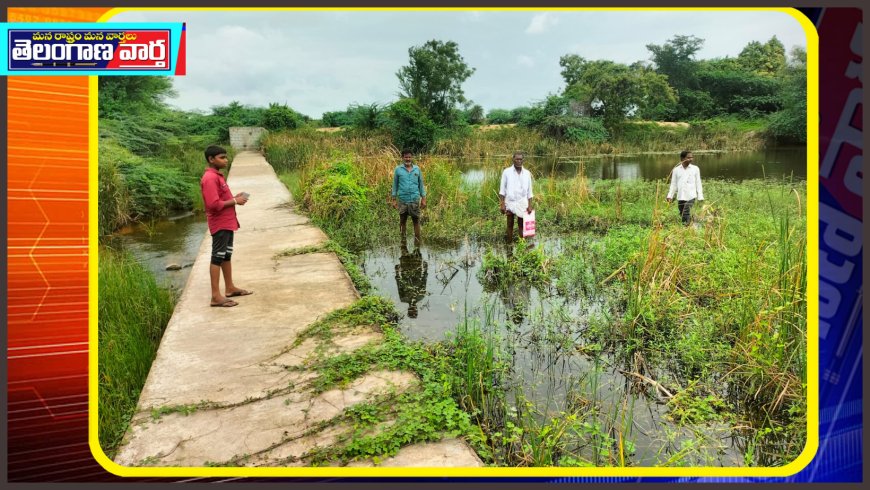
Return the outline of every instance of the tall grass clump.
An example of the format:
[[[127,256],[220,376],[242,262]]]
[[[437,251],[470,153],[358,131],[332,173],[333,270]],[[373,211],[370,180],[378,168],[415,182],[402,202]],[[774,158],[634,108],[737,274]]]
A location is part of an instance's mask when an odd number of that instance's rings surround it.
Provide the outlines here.
[[[103,158],[104,154],[110,151],[110,147],[100,147],[100,153],[98,179],[98,227],[100,236],[108,235],[131,220],[131,197],[125,184],[123,176],[119,168],[117,158]]]
[[[365,170],[348,157],[327,160],[315,167],[307,168],[299,180],[299,186],[302,197],[295,196],[304,210],[308,212],[314,222],[343,247],[353,251],[381,242],[385,239],[388,227],[385,217],[391,215],[387,199],[388,193],[385,182],[380,184],[380,188],[373,189],[365,184]],[[285,178],[289,183],[295,180]]]
[[[806,278],[807,268],[805,219],[799,214],[802,207],[800,194],[796,192],[785,194],[795,198],[791,207],[783,202],[782,195],[777,201],[771,192],[767,192],[770,215],[776,234],[762,253],[769,258],[762,266],[770,282],[760,292],[751,320],[744,324],[740,332],[740,341],[734,348],[735,363],[741,366],[734,371],[735,381],[743,387],[747,401],[760,407],[766,417],[781,419],[785,416],[795,422],[794,413],[805,411],[807,354],[806,309]]]
[[[98,371],[99,437],[100,445],[109,457],[113,457],[135,411],[139,396],[155,356],[165,328],[174,308],[176,299],[172,292],[158,286],[152,274],[136,262],[130,255],[107,248],[100,248],[99,264],[98,351]]]
[[[449,368],[453,378],[453,395],[461,407],[475,418],[477,423],[481,423],[490,428],[499,426],[504,423],[506,405],[505,390],[509,367],[508,360],[500,345],[501,341],[494,331],[485,329],[486,321],[482,324],[478,320],[467,318],[458,326],[453,336],[446,343],[446,356],[450,359]],[[490,322],[492,312],[489,308]]]
[[[548,287],[553,274],[553,265],[554,261],[542,247],[533,247],[528,245],[524,239],[520,239],[514,247],[511,253],[507,255],[498,253],[490,249],[485,253],[479,274],[481,283],[491,287],[498,287],[517,282],[526,282],[539,287]]]

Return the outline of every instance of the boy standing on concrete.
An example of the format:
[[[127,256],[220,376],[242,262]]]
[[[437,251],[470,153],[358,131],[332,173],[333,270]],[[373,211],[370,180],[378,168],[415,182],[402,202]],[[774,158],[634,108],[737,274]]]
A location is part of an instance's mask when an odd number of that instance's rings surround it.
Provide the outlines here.
[[[228,298],[252,294],[252,292],[236,287],[233,282],[231,261],[234,231],[239,228],[235,206],[245,204],[248,200],[248,193],[240,193],[234,196],[230,192],[224,176],[219,171],[229,165],[226,149],[218,146],[209,146],[204,153],[208,166],[201,179],[201,189],[210,233],[212,237],[212,249],[210,269],[211,295],[211,307],[229,307],[238,306],[237,302]],[[220,294],[219,283],[221,271],[224,277],[226,296]]]
[[[425,191],[421,169],[413,163],[413,153],[409,150],[402,150],[403,164],[395,167],[391,195],[393,207],[397,209],[400,215],[400,230],[403,242],[406,236],[406,224],[408,216],[412,217],[414,229],[415,243],[420,243],[420,211],[426,207]]]

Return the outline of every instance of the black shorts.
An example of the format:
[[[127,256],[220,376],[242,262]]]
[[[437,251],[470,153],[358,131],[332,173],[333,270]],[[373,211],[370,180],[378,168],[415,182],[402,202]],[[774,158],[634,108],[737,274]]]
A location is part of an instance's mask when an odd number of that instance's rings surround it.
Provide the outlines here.
[[[219,230],[212,235],[212,243],[211,264],[220,265],[225,261],[230,261],[232,256],[234,232],[230,230]]]

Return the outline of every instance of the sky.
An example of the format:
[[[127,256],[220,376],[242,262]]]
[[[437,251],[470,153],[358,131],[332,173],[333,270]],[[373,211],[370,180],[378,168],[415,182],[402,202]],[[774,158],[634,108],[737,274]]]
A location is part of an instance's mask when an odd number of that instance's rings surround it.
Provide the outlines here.
[[[204,111],[236,101],[249,106],[266,106],[272,102],[284,104],[317,120],[327,111],[340,111],[352,104],[386,104],[398,99],[399,83],[395,73],[408,62],[408,49],[433,39],[457,42],[461,56],[476,72],[461,85],[467,98],[489,110],[496,108],[510,109],[535,103],[564,88],[558,61],[564,54],[577,54],[589,60],[604,59],[627,64],[651,59],[647,44],[662,45],[677,35],[692,35],[705,41],[695,59],[734,57],[751,41],[765,42],[775,35],[789,52],[793,46],[807,47],[806,35],[796,19],[784,12],[704,10],[690,11],[547,11],[543,10],[357,11],[339,10],[325,11],[148,11],[122,12],[111,19],[120,22],[187,22],[187,75],[173,79],[177,96],[165,102],[179,109]]]

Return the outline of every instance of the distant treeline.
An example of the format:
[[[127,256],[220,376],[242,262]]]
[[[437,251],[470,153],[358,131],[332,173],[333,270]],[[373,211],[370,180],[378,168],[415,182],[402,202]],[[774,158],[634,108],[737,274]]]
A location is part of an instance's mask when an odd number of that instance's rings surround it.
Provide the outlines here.
[[[354,104],[341,111],[326,112],[317,121],[284,104],[272,103],[265,107],[253,107],[236,102],[210,108],[209,113],[177,110],[169,107],[165,100],[174,94],[170,77],[102,77],[99,81],[100,173],[100,233],[107,234],[130,221],[141,221],[200,206],[197,183],[203,168],[202,148],[210,144],[227,144],[231,126],[261,126],[275,132],[322,127],[342,127],[366,137],[375,135],[391,142],[392,146],[426,152],[444,148],[474,148],[473,140],[479,137],[472,127],[484,124],[518,124],[524,140],[540,138],[533,146],[544,149],[564,144],[591,147],[635,137],[639,129],[635,121],[685,121],[699,127],[725,120],[730,127],[750,126],[752,133],[776,142],[806,142],[806,52],[795,47],[787,57],[784,46],[775,37],[764,43],[751,41],[736,58],[695,59],[704,41],[693,36],[676,36],[661,46],[649,44],[650,61],[628,65],[606,60],[588,60],[571,53],[559,58],[565,85],[541,101],[511,109],[493,108],[488,111],[463,96],[462,83],[476,71],[464,61],[455,42],[434,40],[409,48],[409,61],[396,72],[400,97],[394,102]]]

